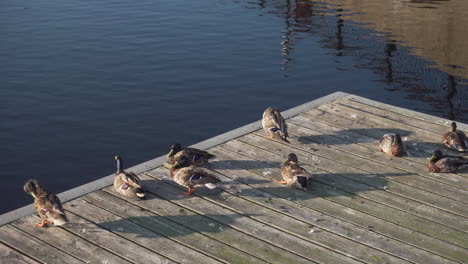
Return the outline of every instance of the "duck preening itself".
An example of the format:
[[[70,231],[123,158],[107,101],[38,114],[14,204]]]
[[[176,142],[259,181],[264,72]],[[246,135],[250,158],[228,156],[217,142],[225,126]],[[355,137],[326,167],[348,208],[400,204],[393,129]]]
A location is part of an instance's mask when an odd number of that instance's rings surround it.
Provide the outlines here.
[[[262,125],[263,129],[267,135],[267,137],[272,138],[289,143],[290,143],[287,138],[289,137],[287,130],[287,125],[284,119],[281,114],[277,109],[272,107],[268,107],[264,112],[262,118]]]
[[[467,160],[460,156],[444,155],[441,150],[436,150],[430,158],[427,166],[430,171],[438,173],[448,173],[455,172],[464,168],[468,166],[468,160]]]
[[[142,199],[145,197],[145,194],[139,179],[137,175],[131,172],[127,172],[123,170],[123,159],[119,156],[115,156],[117,166],[117,170],[114,176],[114,187],[117,192],[123,195],[131,198]]]
[[[398,134],[384,134],[380,140],[380,151],[388,154],[392,156],[400,157],[400,156],[404,155],[405,151],[405,148],[400,135]]]
[[[284,180],[275,180],[276,182],[300,189],[307,190],[310,182],[311,175],[304,169],[298,165],[298,160],[297,156],[293,153],[288,155],[288,159],[284,162],[281,169],[281,174]]]
[[[208,163],[209,159],[211,159],[215,157],[215,155],[211,154],[206,151],[194,148],[188,148],[190,147],[182,148],[182,146],[178,143],[171,145],[171,149],[167,156],[168,161],[170,164],[174,164],[181,156],[186,156],[189,160],[191,165],[196,165],[200,166],[205,165]]]
[[[59,198],[54,194],[47,191],[38,181],[34,179],[29,179],[25,184],[23,188],[25,192],[31,195],[34,199],[34,205],[35,209],[41,218],[42,222],[35,225],[37,227],[43,227],[47,224],[53,224],[59,226],[66,224],[68,221]]]
[[[206,186],[211,189],[216,188],[217,183],[221,182],[221,180],[211,173],[205,168],[194,165],[190,165],[190,160],[184,156],[180,156],[178,160],[173,164],[170,170],[170,175],[173,180],[177,183],[183,186],[188,187],[188,191],[183,193],[183,195],[189,195],[194,192],[196,187]]]
[[[463,131],[457,130],[457,126],[455,122],[452,122],[450,131],[446,132],[442,137],[442,143],[449,148],[460,152],[464,152],[468,151],[468,138]]]

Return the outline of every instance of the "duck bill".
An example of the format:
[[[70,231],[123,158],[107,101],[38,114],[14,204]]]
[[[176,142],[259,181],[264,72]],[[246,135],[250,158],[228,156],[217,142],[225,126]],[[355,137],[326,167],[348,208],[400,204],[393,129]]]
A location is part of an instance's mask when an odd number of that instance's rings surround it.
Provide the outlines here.
[[[167,157],[172,157],[175,153],[174,149],[173,151],[172,149],[167,155]]]

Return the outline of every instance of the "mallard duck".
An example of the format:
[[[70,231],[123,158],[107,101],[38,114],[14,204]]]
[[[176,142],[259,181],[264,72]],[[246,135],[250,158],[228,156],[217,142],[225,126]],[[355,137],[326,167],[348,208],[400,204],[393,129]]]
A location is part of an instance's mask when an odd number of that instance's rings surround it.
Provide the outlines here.
[[[25,192],[31,195],[34,199],[34,206],[37,212],[42,219],[41,223],[34,225],[37,227],[43,227],[47,224],[53,224],[59,226],[66,224],[68,221],[59,198],[54,194],[47,191],[38,181],[34,179],[29,179],[25,184],[23,188]]]
[[[218,183],[222,181],[205,169],[194,165],[190,165],[190,160],[184,156],[180,156],[178,160],[175,162],[170,170],[170,175],[173,180],[177,183],[183,186],[188,187],[188,191],[182,194],[186,196],[189,195],[195,191],[195,187],[205,186],[211,189],[217,188],[216,187],[217,182]]]
[[[463,131],[457,130],[457,126],[455,122],[451,122],[451,130],[445,133],[442,137],[442,143],[449,148],[462,152],[468,151],[468,138]]]
[[[216,157],[214,156],[216,155],[211,154],[206,151],[194,148],[182,148],[182,146],[178,143],[171,145],[171,149],[167,156],[168,162],[172,164],[173,164],[182,156],[183,156],[187,157],[192,165],[198,165],[198,166],[207,164],[209,159]]]
[[[272,138],[289,143],[287,139],[289,136],[287,130],[287,125],[284,119],[278,110],[272,107],[269,107],[264,111],[262,119],[262,125],[263,129],[267,135],[267,137]]]
[[[117,163],[117,170],[114,176],[114,187],[117,192],[127,197],[141,199],[145,197],[145,194],[140,183],[140,181],[137,175],[131,172],[127,172],[123,170],[123,161],[121,157],[115,155],[115,159]]]
[[[293,153],[288,155],[288,159],[283,163],[281,170],[281,174],[284,180],[275,180],[276,182],[290,186],[300,189],[307,190],[311,176],[307,171],[298,165],[298,160],[297,156]]]
[[[398,157],[404,155],[405,151],[405,148],[403,143],[399,134],[384,134],[380,140],[380,151],[388,154],[394,156]]]
[[[438,173],[448,173],[455,172],[467,166],[468,166],[468,160],[467,160],[460,156],[444,155],[441,150],[436,150],[430,158],[427,166],[430,171]]]

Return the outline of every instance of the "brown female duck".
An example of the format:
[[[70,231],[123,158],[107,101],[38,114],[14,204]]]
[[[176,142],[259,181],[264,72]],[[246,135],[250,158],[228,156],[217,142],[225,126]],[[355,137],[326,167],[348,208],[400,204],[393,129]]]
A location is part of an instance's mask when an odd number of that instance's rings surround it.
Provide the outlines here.
[[[467,166],[468,166],[468,160],[467,160],[460,156],[444,155],[441,150],[436,150],[430,158],[427,166],[430,171],[438,173],[449,173],[458,171]]]
[[[399,157],[405,154],[405,148],[403,143],[399,134],[384,134],[380,140],[380,151],[388,154],[394,156]]]
[[[114,176],[114,187],[117,192],[123,195],[131,198],[142,199],[146,196],[140,182],[138,176],[131,172],[127,172],[123,170],[123,161],[121,157],[115,155],[115,159],[117,163],[117,170]]]
[[[442,137],[442,143],[449,148],[460,152],[464,152],[468,151],[468,138],[463,131],[457,130],[457,126],[455,122],[452,122],[450,131],[446,132]]]
[[[208,163],[209,159],[211,159],[215,157],[215,155],[211,154],[206,151],[194,148],[182,148],[182,146],[178,143],[171,145],[171,149],[167,156],[168,162],[172,164],[173,164],[182,156],[183,156],[187,157],[192,165],[196,165],[200,166],[205,165]]]
[[[284,180],[275,180],[276,182],[300,189],[307,190],[310,181],[311,175],[307,173],[307,171],[298,165],[298,160],[297,156],[293,153],[288,155],[288,159],[284,162],[281,169],[281,173]]]
[[[29,179],[25,184],[23,188],[25,192],[31,195],[34,199],[34,206],[37,212],[42,219],[41,223],[34,225],[37,227],[43,227],[47,224],[53,224],[59,226],[66,224],[68,221],[59,198],[54,194],[47,191],[38,181],[34,179]]]
[[[216,187],[217,182],[218,183],[222,181],[205,169],[201,167],[190,165],[190,160],[184,156],[180,156],[178,160],[175,162],[170,170],[170,175],[173,180],[177,183],[183,186],[188,187],[188,191],[182,194],[186,196],[194,192],[196,187],[206,186],[211,189],[217,188]]]
[[[272,107],[268,107],[264,112],[262,118],[262,125],[263,129],[267,135],[267,137],[272,138],[289,143],[287,139],[289,136],[287,130],[287,125],[284,119],[278,110]]]

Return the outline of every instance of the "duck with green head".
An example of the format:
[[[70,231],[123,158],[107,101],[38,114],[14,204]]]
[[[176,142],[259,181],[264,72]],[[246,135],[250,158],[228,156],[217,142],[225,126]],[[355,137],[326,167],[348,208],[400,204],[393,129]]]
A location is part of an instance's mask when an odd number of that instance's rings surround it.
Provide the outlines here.
[[[202,166],[207,164],[209,160],[215,157],[215,155],[211,154],[206,151],[194,148],[188,148],[190,147],[182,148],[182,146],[178,143],[171,145],[171,149],[167,156],[168,161],[170,164],[174,164],[181,156],[184,156],[188,158],[191,164],[195,165]]]
[[[455,122],[452,122],[450,131],[446,132],[442,137],[442,143],[449,148],[460,152],[464,152],[468,151],[468,138],[463,131],[457,130],[457,126]]]
[[[384,134],[380,140],[380,151],[389,154],[389,155],[399,157],[404,155],[405,153],[405,147],[402,141],[401,136],[398,133],[394,134]]]
[[[215,189],[217,183],[221,182],[221,180],[204,168],[194,165],[190,165],[190,160],[184,156],[180,156],[178,160],[173,164],[169,172],[172,179],[178,184],[183,186],[188,187],[188,191],[182,194],[186,196],[192,194],[195,190],[196,187],[206,186],[210,189]]]
[[[117,192],[125,196],[132,198],[139,199],[144,199],[145,195],[144,191],[141,185],[140,180],[137,175],[131,172],[127,172],[123,170],[123,159],[119,156],[115,156],[117,166],[117,170],[114,176],[114,187]]]
[[[311,176],[307,171],[298,165],[298,160],[297,156],[293,153],[288,155],[288,159],[284,162],[281,169],[281,174],[284,180],[273,180],[279,183],[287,185],[298,189],[307,190],[310,182]]]
[[[267,135],[267,137],[279,140],[285,142],[290,143],[287,138],[289,137],[287,130],[287,125],[284,119],[278,109],[272,107],[268,107],[264,112],[262,118],[262,125],[263,129]]]
[[[468,160],[467,160],[460,156],[448,155],[444,155],[441,150],[436,150],[430,158],[427,166],[430,171],[438,173],[450,173],[458,171],[468,166]]]
[[[66,224],[68,220],[59,198],[54,194],[47,191],[38,181],[34,179],[29,179],[25,184],[23,188],[25,192],[32,196],[34,199],[34,205],[35,209],[41,218],[42,222],[35,225],[37,227],[43,227],[47,224],[53,224],[56,226],[60,226]]]

